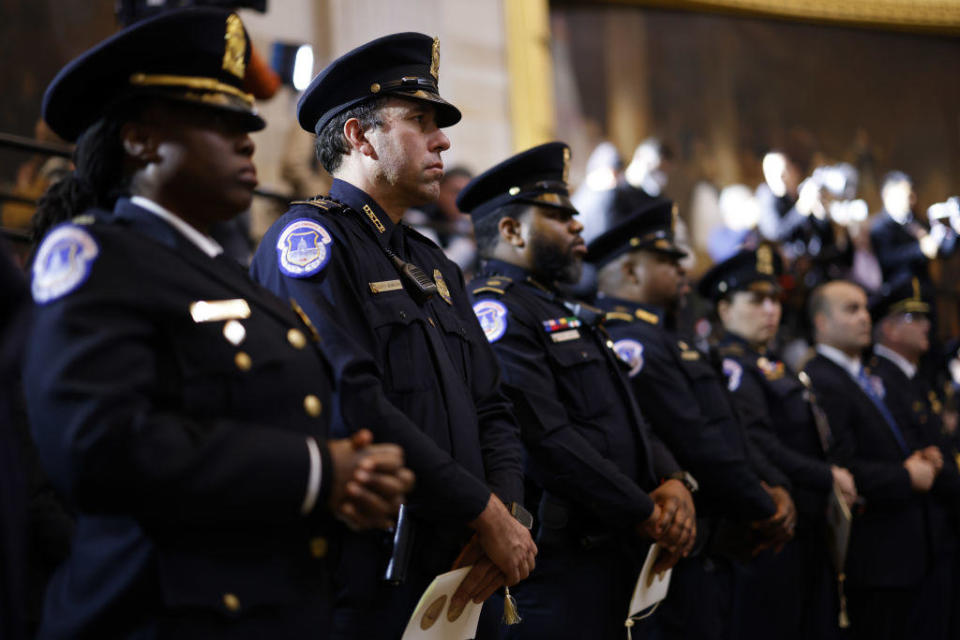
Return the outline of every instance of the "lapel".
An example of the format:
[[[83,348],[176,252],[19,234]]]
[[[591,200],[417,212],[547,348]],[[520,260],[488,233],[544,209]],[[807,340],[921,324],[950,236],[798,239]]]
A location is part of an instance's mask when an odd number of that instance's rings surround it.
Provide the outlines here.
[[[252,281],[243,267],[225,255],[211,258],[159,217],[125,199],[120,199],[113,211],[117,220],[122,221],[131,231],[147,237],[174,254],[193,268],[235,292],[242,298],[277,317],[286,324],[290,323],[291,309],[278,298]]]

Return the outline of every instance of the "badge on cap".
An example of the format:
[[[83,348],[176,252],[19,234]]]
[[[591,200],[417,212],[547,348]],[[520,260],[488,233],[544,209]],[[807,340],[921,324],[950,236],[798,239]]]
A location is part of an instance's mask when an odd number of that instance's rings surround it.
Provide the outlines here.
[[[309,277],[321,271],[329,261],[332,250],[332,237],[322,225],[314,220],[306,218],[299,218],[287,224],[281,232],[276,246],[280,271],[289,276],[299,278]]]
[[[613,348],[618,357],[629,365],[630,369],[628,375],[632,378],[641,371],[644,363],[643,356],[643,345],[635,340],[629,339],[623,339],[614,343]]]
[[[497,342],[505,333],[507,328],[507,309],[503,304],[497,301],[488,299],[479,301],[473,305],[474,312],[489,343]]]
[[[774,273],[772,249],[767,245],[762,245],[757,248],[756,255],[756,269],[758,273],[765,275],[773,275]]]
[[[231,13],[227,18],[224,38],[225,42],[225,50],[222,65],[222,69],[242,79],[245,75],[245,66],[246,40],[243,25],[239,17],[235,14]]]
[[[32,294],[36,303],[43,304],[61,297],[79,287],[88,277],[93,263],[99,253],[99,248],[93,237],[83,228],[68,224],[56,228],[44,239],[38,250],[33,266]]]
[[[433,77],[435,82],[439,82],[439,37],[434,37],[432,45],[431,59],[431,63],[429,71],[430,75]]]
[[[729,392],[733,392],[737,390],[741,384],[743,371],[742,365],[734,359],[728,358],[724,358],[722,362],[722,369],[723,373],[727,378],[727,384]]]

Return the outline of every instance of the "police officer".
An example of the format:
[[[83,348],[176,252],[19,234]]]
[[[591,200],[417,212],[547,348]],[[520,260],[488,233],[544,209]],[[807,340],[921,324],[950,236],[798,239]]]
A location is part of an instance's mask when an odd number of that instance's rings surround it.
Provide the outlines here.
[[[680,562],[671,581],[671,594],[652,623],[658,628],[656,638],[724,638],[730,633],[734,573],[730,558],[749,558],[754,546],[781,545],[791,537],[796,516],[787,479],[749,443],[728,398],[725,383],[708,356],[687,344],[670,327],[672,318],[682,301],[687,279],[679,261],[687,254],[674,242],[674,206],[670,200],[656,199],[591,242],[589,259],[598,266],[600,293],[597,304],[607,312],[607,326],[618,354],[628,364],[633,390],[653,429],[703,488],[697,499],[699,542],[698,556]],[[737,531],[738,544],[730,546],[731,531]]]
[[[885,391],[885,401],[897,423],[903,427],[905,435],[914,439],[939,471],[931,492],[925,496],[930,536],[931,551],[926,574],[921,585],[918,604],[910,625],[919,638],[946,638],[950,634],[948,626],[956,588],[953,570],[955,565],[960,474],[942,430],[941,416],[943,408],[942,401],[918,370],[920,360],[930,347],[930,304],[924,299],[919,278],[911,278],[874,301],[871,310],[875,325],[873,353],[868,362],[871,370],[880,380]]]
[[[586,250],[566,185],[569,147],[554,141],[528,150],[502,162],[471,181],[458,198],[459,208],[472,214],[479,251],[485,261],[481,274],[472,282],[473,307],[502,365],[504,380],[514,396],[528,454],[529,508],[539,513],[538,541],[541,551],[535,572],[515,589],[524,623],[510,628],[510,638],[620,638],[640,564],[636,561],[644,540],[655,539],[671,550],[660,566],[668,567],[691,548],[695,533],[692,498],[687,488],[673,476],[681,470],[667,451],[653,438],[638,409],[611,342],[599,326],[603,313],[565,299],[556,290],[556,283],[577,281]]]
[[[474,566],[453,599],[454,612],[470,598],[481,602],[502,584],[513,585],[532,570],[536,548],[528,531],[508,511],[522,515],[522,447],[509,403],[500,389],[497,363],[470,308],[461,272],[436,245],[400,221],[405,210],[437,199],[443,171],[441,155],[450,145],[442,129],[459,121],[461,113],[438,94],[439,42],[420,33],[401,33],[371,41],[335,60],[316,77],[297,105],[300,126],[316,134],[319,160],[334,178],[330,196],[296,204],[269,229],[250,267],[255,278],[283,297],[296,299],[312,320],[332,353],[338,370],[348,366],[361,353],[378,365],[369,380],[371,403],[392,403],[398,414],[394,419],[368,422],[379,440],[401,443],[419,482],[409,504],[413,532],[406,579],[394,587],[381,580],[389,558],[381,554],[382,541],[368,536],[349,536],[341,555],[334,637],[398,637],[427,584],[438,574],[448,571],[461,553],[459,564]],[[365,412],[365,406],[342,406],[343,412]]]
[[[740,637],[837,638],[839,617],[836,572],[829,555],[825,517],[828,497],[835,485],[851,507],[858,494],[850,471],[829,462],[831,432],[805,376],[797,376],[768,347],[778,331],[781,314],[779,278],[782,272],[782,261],[771,245],[763,244],[755,250],[743,250],[712,268],[699,283],[700,294],[713,302],[723,330],[717,349],[732,397],[750,439],[789,477],[799,516],[795,538],[778,553],[762,552],[741,573],[737,583]]]
[[[29,416],[43,463],[53,482],[68,496],[79,517],[70,555],[49,586],[40,638],[269,637],[321,634],[329,623],[329,586],[326,556],[333,512],[356,526],[385,526],[413,481],[396,446],[370,446],[370,432],[360,432],[351,440],[327,441],[333,380],[309,327],[291,306],[253,283],[240,267],[222,258],[220,248],[207,234],[211,224],[248,208],[256,181],[249,132],[264,126],[242,84],[250,40],[236,14],[206,9],[175,11],[138,23],[92,48],[64,68],[48,88],[43,101],[43,118],[60,137],[77,141],[76,171],[47,196],[43,205],[77,213],[71,222],[53,228],[38,247],[32,267],[33,327],[27,346],[24,380]]]

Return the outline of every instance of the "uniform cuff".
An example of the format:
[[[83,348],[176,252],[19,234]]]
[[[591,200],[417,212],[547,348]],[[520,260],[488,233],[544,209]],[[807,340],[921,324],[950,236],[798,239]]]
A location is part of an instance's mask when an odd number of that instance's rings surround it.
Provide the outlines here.
[[[327,485],[321,482],[324,467],[329,466],[323,464],[319,446],[313,437],[307,437],[306,442],[310,461],[310,465],[305,496],[301,508],[301,514],[305,516],[310,514],[313,510],[316,504],[321,488],[321,484]]]

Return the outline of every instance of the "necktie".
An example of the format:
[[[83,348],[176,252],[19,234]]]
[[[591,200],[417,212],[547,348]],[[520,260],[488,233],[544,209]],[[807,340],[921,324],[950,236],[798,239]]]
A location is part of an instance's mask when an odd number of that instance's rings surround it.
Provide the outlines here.
[[[857,383],[873,403],[881,414],[886,422],[890,430],[904,454],[909,454],[910,450],[900,429],[886,405],[867,375],[865,369],[861,367],[856,378]]]

